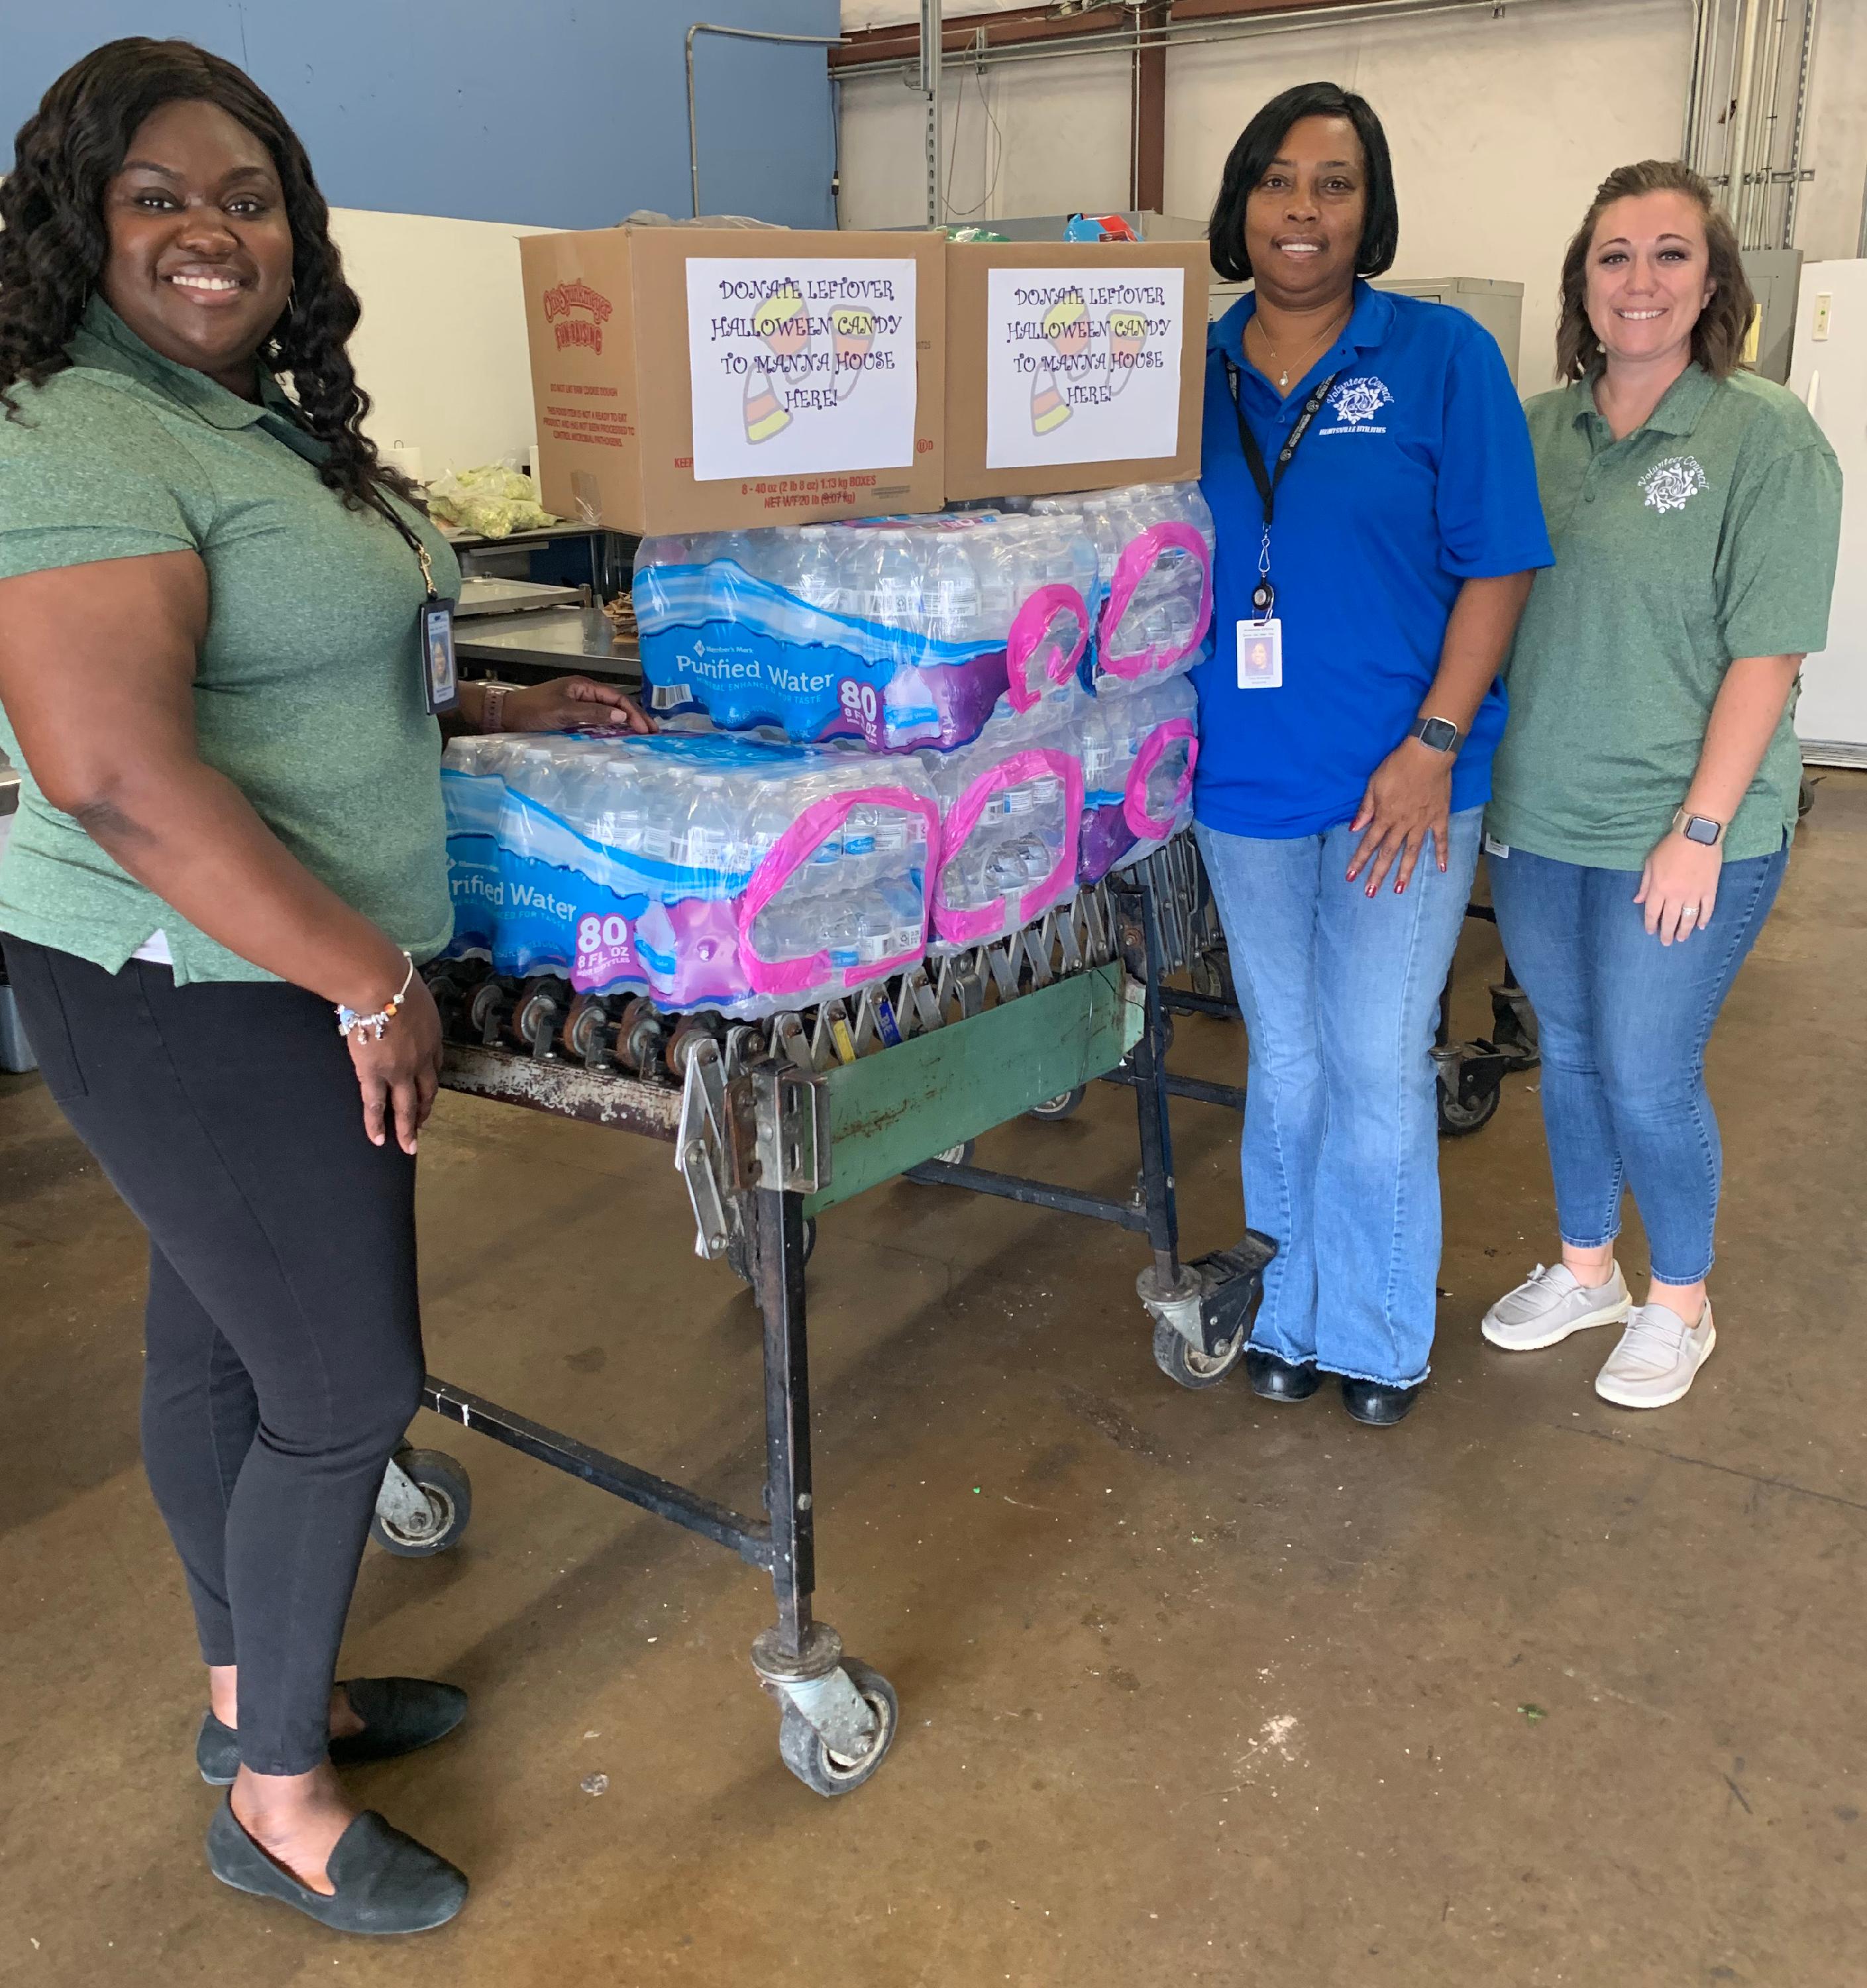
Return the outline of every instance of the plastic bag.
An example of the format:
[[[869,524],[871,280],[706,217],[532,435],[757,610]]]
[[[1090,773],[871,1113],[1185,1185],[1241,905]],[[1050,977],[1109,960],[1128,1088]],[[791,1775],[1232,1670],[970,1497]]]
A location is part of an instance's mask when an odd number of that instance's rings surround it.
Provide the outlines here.
[[[555,521],[539,502],[538,487],[529,476],[505,464],[493,464],[444,475],[427,486],[430,514],[437,522],[492,539],[503,539],[515,532],[537,529]]]

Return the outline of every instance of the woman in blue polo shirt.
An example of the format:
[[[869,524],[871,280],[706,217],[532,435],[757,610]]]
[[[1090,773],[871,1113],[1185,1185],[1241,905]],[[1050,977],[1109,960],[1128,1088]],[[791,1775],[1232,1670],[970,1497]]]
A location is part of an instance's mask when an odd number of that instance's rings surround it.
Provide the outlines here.
[[[1246,1360],[1254,1390],[1279,1401],[1305,1399],[1331,1371],[1356,1420],[1386,1425],[1407,1413],[1429,1369],[1440,1239],[1432,1026],[1474,873],[1491,761],[1505,716],[1496,676],[1536,569],[1551,563],[1524,421],[1507,367],[1491,336],[1463,313],[1371,289],[1396,252],[1398,216],[1385,133],[1363,98],[1317,83],[1277,96],[1248,123],[1229,157],[1209,231],[1214,267],[1255,287],[1212,328],[1207,384],[1203,488],[1217,526],[1214,658],[1197,672],[1202,739],[1195,801],[1198,835],[1224,923],[1251,1046],[1242,1171],[1249,1219],[1279,1241]]]

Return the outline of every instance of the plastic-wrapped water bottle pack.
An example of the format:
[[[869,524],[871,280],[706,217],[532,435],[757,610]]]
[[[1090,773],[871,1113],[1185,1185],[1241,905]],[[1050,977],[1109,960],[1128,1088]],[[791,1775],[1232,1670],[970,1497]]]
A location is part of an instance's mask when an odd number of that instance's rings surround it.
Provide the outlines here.
[[[1215,539],[1213,520],[1197,483],[1134,486],[1031,500],[1031,516],[1079,521],[1096,548],[1099,581],[1090,601],[1096,625],[1085,665],[1088,681],[1098,692],[1111,679],[1130,684],[1190,668],[1207,651],[1213,601],[1211,571]]]
[[[1128,685],[1111,681],[1085,710],[1080,742],[1084,798],[1076,880],[1083,884],[1098,881],[1113,868],[1190,823],[1193,779],[1198,755],[1197,694],[1183,674]]]
[[[1195,485],[1152,485],[1032,502],[1028,508],[644,540],[637,553],[633,595],[650,705],[659,715],[697,712],[728,731],[771,725],[797,741],[856,739],[872,752],[950,751],[977,739],[994,715],[1022,709],[1068,668],[1079,668],[1086,688],[1189,669],[1203,651],[1210,621],[1212,521]]]
[[[856,739],[874,752],[952,748],[977,737],[1013,684],[1050,679],[1058,661],[1074,668],[1086,647],[1097,570],[1094,548],[1076,520],[974,513],[644,539],[637,552],[633,594],[650,708],[658,715],[700,709],[724,730],[773,725],[797,741]]]
[[[647,991],[661,1006],[752,1016],[812,1004],[906,967],[924,952],[939,809],[919,765],[717,734],[654,736],[503,736],[456,741],[442,766],[456,925],[453,952],[487,955],[503,975],[562,974],[579,992]]]

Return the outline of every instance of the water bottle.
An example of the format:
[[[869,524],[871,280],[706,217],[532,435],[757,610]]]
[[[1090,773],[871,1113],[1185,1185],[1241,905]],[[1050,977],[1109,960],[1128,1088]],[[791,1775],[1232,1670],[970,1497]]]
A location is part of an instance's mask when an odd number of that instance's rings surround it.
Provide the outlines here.
[[[934,532],[929,569],[927,604],[930,631],[937,640],[953,643],[969,642],[977,637],[981,595],[977,577],[964,542],[967,533],[937,529]]]
[[[788,583],[790,590],[804,606],[825,614],[845,612],[846,592],[845,576],[839,564],[839,547],[826,527],[806,526],[798,532],[798,544]]]
[[[926,625],[925,592],[922,562],[914,539],[906,530],[891,527],[875,532],[879,547],[869,584],[871,590],[864,610],[868,618],[886,627],[906,633],[922,633]]]
[[[1012,522],[1002,517],[984,519],[964,537],[978,595],[977,625],[980,639],[1001,644],[1008,634],[1018,603],[1013,558]]]

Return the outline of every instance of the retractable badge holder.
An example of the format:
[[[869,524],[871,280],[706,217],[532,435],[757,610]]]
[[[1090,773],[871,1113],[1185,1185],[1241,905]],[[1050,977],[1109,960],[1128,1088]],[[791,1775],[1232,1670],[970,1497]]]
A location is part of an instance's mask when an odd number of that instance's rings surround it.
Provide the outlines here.
[[[1237,681],[1241,690],[1277,688],[1281,685],[1281,622],[1275,616],[1275,589],[1270,576],[1270,531],[1267,525],[1261,545],[1258,582],[1251,596],[1252,617],[1237,624]]]

